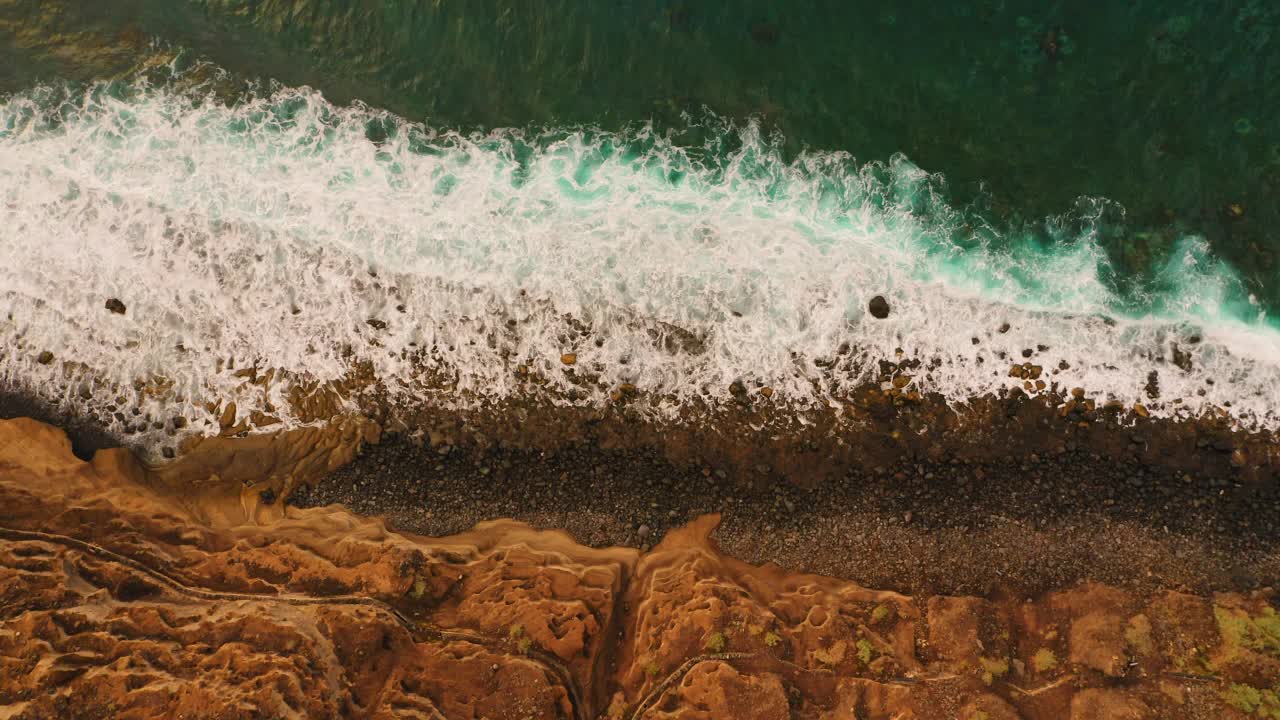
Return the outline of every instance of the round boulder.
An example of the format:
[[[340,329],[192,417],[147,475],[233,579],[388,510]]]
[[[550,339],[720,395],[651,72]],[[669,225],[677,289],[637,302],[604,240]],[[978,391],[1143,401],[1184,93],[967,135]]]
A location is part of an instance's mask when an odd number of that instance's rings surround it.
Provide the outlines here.
[[[886,299],[882,295],[877,295],[870,300],[869,305],[870,314],[877,319],[884,319],[888,317],[890,313],[890,307]]]

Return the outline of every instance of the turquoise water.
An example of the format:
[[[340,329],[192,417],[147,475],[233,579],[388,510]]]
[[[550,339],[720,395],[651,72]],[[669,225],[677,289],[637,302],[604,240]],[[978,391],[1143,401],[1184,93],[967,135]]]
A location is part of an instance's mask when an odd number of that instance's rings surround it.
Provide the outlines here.
[[[815,402],[874,376],[874,359],[902,352],[934,361],[919,387],[959,400],[1009,386],[1008,363],[1037,348],[1035,362],[1062,369],[1056,380],[1167,414],[1225,405],[1240,417],[1273,424],[1280,376],[1272,175],[1280,180],[1269,6],[1144,3],[1092,10],[996,1],[961,6],[899,5],[892,12],[846,3],[527,3],[125,2],[111,8],[18,0],[0,8],[0,198],[6,260],[0,290],[18,346],[79,358],[121,382],[163,372],[197,414],[200,396],[234,396],[243,384],[212,369],[227,357],[336,379],[354,356],[368,361],[395,392],[415,393],[410,356],[430,348],[428,364],[477,396],[514,392],[513,363],[554,370],[560,354],[572,349],[602,377],[597,396],[624,381],[682,398],[721,399],[732,381],[767,384],[784,397]],[[865,362],[816,376],[811,361],[853,344]],[[674,352],[661,339],[676,328],[699,339],[699,352]],[[892,318],[875,323],[865,309],[873,294],[890,298]],[[128,316],[102,320],[102,297],[127,297]],[[1143,395],[1150,370],[1160,369],[1164,402]],[[0,362],[5,374],[32,374],[18,352]],[[48,370],[51,391],[76,396]]]
[[[316,87],[337,103],[359,100],[441,128],[522,127],[590,123],[614,130],[641,121],[683,129],[683,113],[703,111],[739,121],[753,116],[782,133],[788,154],[805,148],[846,151],[863,161],[884,161],[897,152],[947,178],[949,196],[958,206],[978,202],[995,225],[1040,228],[1045,218],[1068,212],[1082,195],[1115,202],[1102,244],[1116,269],[1116,282],[1157,273],[1185,234],[1203,235],[1269,306],[1280,298],[1277,190],[1280,186],[1278,6],[1264,2],[1051,3],[1005,0],[960,3],[764,2],[637,1],[610,3],[557,0],[536,3],[389,1],[128,0],[97,8],[74,3],[16,0],[0,10],[0,48],[8,40],[0,83],[9,90],[25,89],[34,79],[79,79],[129,71],[154,39],[188,48],[239,74]]]

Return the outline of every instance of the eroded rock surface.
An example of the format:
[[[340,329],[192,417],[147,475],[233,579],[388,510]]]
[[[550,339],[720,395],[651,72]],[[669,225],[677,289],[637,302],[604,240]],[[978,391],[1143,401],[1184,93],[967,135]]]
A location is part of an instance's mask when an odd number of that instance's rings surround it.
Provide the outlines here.
[[[74,457],[62,431],[28,420],[0,421],[0,715],[16,718],[460,718],[867,719],[1078,720],[1265,717],[1280,679],[1280,621],[1273,594],[1198,596],[1169,592],[1145,598],[1102,585],[1084,585],[1037,597],[915,597],[866,589],[848,581],[744,563],[718,553],[711,537],[718,519],[711,515],[667,536],[653,551],[588,549],[559,533],[508,521],[485,522],[466,534],[442,538],[408,536],[334,506],[300,511],[258,491],[233,437],[188,466],[191,478],[155,474],[122,451],[100,451],[89,464]],[[326,451],[274,453],[270,472],[287,485],[289,456],[313,466]]]
[[[620,588],[637,554],[629,550],[599,551],[578,546],[560,532],[539,532],[513,522],[486,523],[469,534],[429,541],[388,532],[382,524],[338,511],[263,506],[259,494],[199,493],[200,502],[229,505],[192,512],[185,497],[120,451],[101,451],[90,464],[75,459],[62,432],[30,420],[0,422],[0,705],[12,717],[452,717],[526,718],[587,717]]]

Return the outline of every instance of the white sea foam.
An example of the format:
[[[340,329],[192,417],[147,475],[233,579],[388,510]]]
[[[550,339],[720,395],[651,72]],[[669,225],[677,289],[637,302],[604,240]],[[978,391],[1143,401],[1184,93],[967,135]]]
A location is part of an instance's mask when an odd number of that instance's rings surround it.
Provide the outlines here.
[[[973,239],[953,242],[961,217],[933,193],[938,181],[900,156],[885,164],[860,165],[843,153],[809,153],[787,162],[751,126],[718,130],[731,149],[681,149],[644,129],[622,134],[569,130],[465,136],[408,124],[365,107],[337,108],[305,88],[229,105],[161,88],[96,88],[78,95],[45,88],[11,98],[0,109],[0,331],[5,339],[0,373],[79,403],[60,366],[33,360],[44,349],[124,385],[149,375],[169,378],[191,419],[203,419],[205,400],[239,398],[242,413],[265,401],[217,366],[217,358],[281,368],[323,380],[341,377],[353,357],[369,361],[393,392],[408,392],[406,350],[421,349],[478,401],[514,391],[516,362],[546,369],[553,385],[563,382],[558,357],[571,350],[609,386],[626,381],[677,398],[727,398],[731,381],[763,382],[791,400],[818,400],[831,389],[811,362],[847,343],[873,357],[893,357],[896,350],[941,362],[919,384],[956,402],[1016,383],[1006,373],[1025,347],[1049,346],[1032,360],[1048,369],[1071,365],[1050,379],[1130,403],[1142,399],[1149,370],[1158,366],[1163,397],[1156,414],[1227,405],[1242,420],[1275,427],[1280,406],[1280,335],[1242,297],[1239,280],[1196,237],[1185,238],[1146,292],[1123,297],[1105,284],[1106,256],[1087,229],[1054,245]],[[660,321],[705,337],[702,353],[671,352],[649,335]],[[1190,373],[1150,358],[1171,356],[1173,342],[1191,354]],[[869,317],[867,301],[884,294],[894,309],[886,321]],[[125,316],[103,310],[112,296],[128,305]],[[590,338],[578,335],[566,314],[590,324]]]

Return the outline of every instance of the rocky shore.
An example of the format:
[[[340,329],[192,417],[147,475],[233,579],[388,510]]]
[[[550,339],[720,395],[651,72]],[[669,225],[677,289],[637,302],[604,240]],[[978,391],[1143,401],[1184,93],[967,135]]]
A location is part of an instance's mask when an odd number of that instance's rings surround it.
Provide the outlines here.
[[[1156,579],[1122,582],[1134,566],[1095,557],[1100,574],[1117,573],[1113,585],[1068,578],[1058,586],[1010,583],[964,592],[872,590],[862,583],[735,559],[720,545],[737,503],[721,515],[656,519],[636,547],[587,547],[564,532],[501,519],[432,539],[326,504],[317,493],[409,455],[411,446],[391,444],[349,464],[344,448],[374,439],[353,426],[346,445],[301,438],[231,438],[205,442],[165,468],[147,467],[125,450],[103,450],[83,462],[60,429],[21,418],[0,423],[0,703],[12,718],[216,717],[621,718],[1009,718],[1252,718],[1277,712],[1280,631],[1274,591],[1253,577],[1229,593]],[[300,475],[344,468],[290,502],[247,478],[288,474],[291,466]],[[799,495],[778,502],[798,522],[757,529],[761,553],[823,510]],[[946,535],[950,523],[923,510],[906,510],[901,526]],[[1256,549],[1276,540],[1256,527],[1222,531]],[[475,471],[491,485],[505,484],[496,474],[513,472],[496,456]],[[904,548],[883,546],[875,560],[893,566]],[[810,556],[841,556],[843,548],[810,547]],[[1130,545],[1110,548],[1116,558],[1143,550]],[[1006,554],[994,547],[987,561],[999,567]],[[392,489],[370,477],[371,495]],[[594,539],[609,542],[607,526]]]
[[[1200,334],[1174,327],[1159,342],[1137,351],[1126,371],[1134,386],[1105,392],[1076,384],[1089,362],[1087,349],[1065,351],[1026,341],[1026,329],[1003,324],[973,329],[973,355],[924,355],[899,348],[889,354],[845,342],[827,351],[793,352],[785,389],[753,378],[750,367],[716,374],[724,383],[677,391],[660,381],[648,384],[631,376],[628,357],[597,352],[609,333],[544,301],[527,300],[528,308],[495,309],[462,346],[488,348],[479,365],[456,345],[382,347],[393,327],[431,329],[429,320],[371,317],[360,324],[360,347],[344,345],[330,381],[264,364],[265,360],[203,355],[196,386],[157,374],[120,381],[106,368],[55,355],[21,336],[1,357],[31,370],[0,379],[0,417],[41,416],[71,429],[78,446],[103,447],[102,430],[156,462],[173,459],[209,436],[241,437],[293,428],[366,423],[385,434],[431,448],[557,452],[583,447],[657,453],[679,467],[711,467],[755,487],[786,483],[810,488],[846,476],[883,477],[898,463],[968,466],[1003,461],[1073,463],[1081,457],[1106,463],[1133,464],[1218,487],[1243,485],[1248,493],[1268,496],[1280,482],[1280,441],[1274,388],[1222,392],[1250,377],[1216,377],[1196,364],[1207,352]],[[695,332],[648,317],[625,315],[628,329],[644,339],[635,351],[654,352],[677,369],[708,364],[707,339]],[[957,400],[937,392],[943,378],[958,371],[982,378],[983,392]],[[557,326],[560,354],[533,353],[526,332]],[[398,297],[399,285],[369,269],[368,289]],[[886,300],[878,295],[868,304],[868,322],[879,323],[892,313]],[[121,300],[109,298],[103,314],[127,313]],[[1254,409],[1242,412],[1227,399],[1212,405],[1199,398],[1231,398]],[[1096,325],[1112,327],[1110,318],[1090,318]]]

